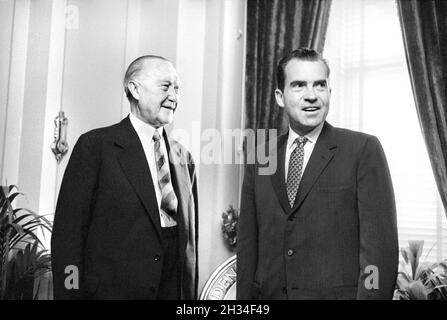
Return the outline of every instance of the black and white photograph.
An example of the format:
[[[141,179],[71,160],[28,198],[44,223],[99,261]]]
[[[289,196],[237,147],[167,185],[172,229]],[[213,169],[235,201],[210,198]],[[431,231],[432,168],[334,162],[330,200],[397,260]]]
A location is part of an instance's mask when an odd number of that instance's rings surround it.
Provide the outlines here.
[[[0,0],[0,300],[170,300],[167,314],[206,317],[262,316],[266,319],[280,310],[273,301],[298,300],[447,300],[447,1],[437,0]],[[280,304],[293,311],[292,304]]]

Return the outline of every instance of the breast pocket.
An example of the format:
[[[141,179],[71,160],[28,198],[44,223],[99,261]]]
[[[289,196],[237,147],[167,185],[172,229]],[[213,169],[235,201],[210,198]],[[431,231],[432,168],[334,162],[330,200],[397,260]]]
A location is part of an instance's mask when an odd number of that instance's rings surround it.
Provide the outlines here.
[[[355,200],[355,191],[353,185],[342,185],[338,186],[322,186],[316,188],[316,197],[315,201],[320,204],[324,209],[329,210],[334,210],[347,204],[352,204]]]
[[[349,185],[343,185],[325,186],[317,186],[316,188],[317,192],[324,193],[342,192],[343,191],[353,189],[353,185],[351,184],[347,184]]]
[[[303,206],[302,211],[307,213],[305,216],[309,224],[313,226],[313,230],[319,234],[313,235],[320,239],[326,241],[328,237],[333,237],[337,235],[341,227],[343,227],[343,222],[339,220],[345,220],[343,217],[349,216],[352,220],[352,216],[355,212],[356,203],[355,202],[355,193],[353,185],[340,185],[338,186],[323,186],[314,188],[312,193]]]

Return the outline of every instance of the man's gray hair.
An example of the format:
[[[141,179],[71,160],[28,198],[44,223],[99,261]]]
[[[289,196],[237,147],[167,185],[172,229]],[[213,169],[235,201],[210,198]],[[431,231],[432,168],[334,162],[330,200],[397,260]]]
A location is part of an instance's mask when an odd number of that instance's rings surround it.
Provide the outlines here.
[[[139,57],[132,62],[130,64],[126,71],[123,83],[124,90],[127,98],[131,103],[135,100],[130,91],[128,88],[128,84],[130,80],[134,79],[142,69],[144,65],[145,62],[150,59],[157,59],[167,61],[169,62],[169,60],[161,56],[153,55],[145,55],[140,57]]]

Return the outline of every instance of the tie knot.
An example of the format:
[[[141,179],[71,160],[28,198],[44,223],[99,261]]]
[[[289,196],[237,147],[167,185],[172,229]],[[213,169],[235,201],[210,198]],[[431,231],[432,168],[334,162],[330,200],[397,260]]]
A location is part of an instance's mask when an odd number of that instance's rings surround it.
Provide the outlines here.
[[[304,145],[306,145],[304,144],[308,141],[307,137],[303,136],[298,136],[300,137],[297,137],[295,141],[297,145],[297,146]]]
[[[159,133],[157,129],[154,131],[153,140],[155,141],[159,141],[160,139],[161,138]]]

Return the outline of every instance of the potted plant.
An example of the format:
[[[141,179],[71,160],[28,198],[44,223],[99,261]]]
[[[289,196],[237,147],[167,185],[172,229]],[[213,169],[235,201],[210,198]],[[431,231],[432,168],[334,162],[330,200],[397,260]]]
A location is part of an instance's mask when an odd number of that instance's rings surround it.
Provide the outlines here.
[[[424,245],[424,241],[409,241],[409,248],[401,248],[401,254],[404,260],[401,266],[402,271],[398,273],[394,298],[398,300],[443,300],[447,299],[447,260],[432,264],[420,261]]]
[[[52,225],[45,217],[23,208],[13,208],[12,204],[15,198],[20,194],[17,190],[17,186],[0,186],[0,300],[32,299],[36,299],[42,277],[50,272],[51,268],[51,258],[38,236],[38,232],[47,230],[51,233]]]

